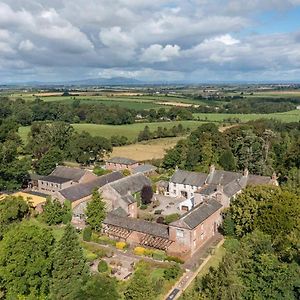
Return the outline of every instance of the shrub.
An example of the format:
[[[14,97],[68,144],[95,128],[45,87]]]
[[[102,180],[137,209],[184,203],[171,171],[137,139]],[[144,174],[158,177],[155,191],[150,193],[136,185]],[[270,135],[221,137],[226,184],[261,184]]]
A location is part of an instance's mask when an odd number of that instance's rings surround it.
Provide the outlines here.
[[[140,207],[141,210],[146,210],[148,206],[145,204],[141,204]]]
[[[131,174],[130,170],[126,169],[124,169],[123,171],[122,169],[122,174],[125,176],[130,176]]]
[[[124,242],[117,242],[116,244],[116,248],[120,250],[124,250],[126,248],[127,244]]]
[[[178,213],[175,213],[165,216],[165,219],[164,220],[167,225],[179,219],[180,215]]]
[[[162,224],[166,221],[164,221],[164,217],[163,216],[159,216],[156,221],[158,223]]]
[[[172,265],[170,268],[169,268],[164,271],[164,275],[163,276],[166,280],[170,280],[175,279],[177,278],[181,271],[181,269],[179,265],[177,264]]]
[[[113,240],[106,236],[99,236],[98,241],[99,244],[106,245],[110,245],[114,246],[116,245],[116,241]]]
[[[103,260],[100,260],[98,266],[98,272],[101,273],[106,272],[108,271],[108,267],[107,263]]]
[[[167,261],[171,261],[182,264],[183,262],[184,264],[183,260],[177,257],[173,256],[168,256],[164,259]]]
[[[163,210],[161,209],[157,210],[156,211],[155,209],[154,214],[161,214]]]
[[[146,250],[145,248],[141,247],[136,247],[134,250],[134,254],[139,255],[144,255]]]
[[[162,261],[166,259],[166,253],[164,251],[160,250],[154,250],[153,249],[152,254],[153,259],[161,260]]]
[[[83,240],[85,241],[89,241],[87,242],[91,241],[92,234],[92,230],[91,227],[88,226],[84,228],[83,233]]]

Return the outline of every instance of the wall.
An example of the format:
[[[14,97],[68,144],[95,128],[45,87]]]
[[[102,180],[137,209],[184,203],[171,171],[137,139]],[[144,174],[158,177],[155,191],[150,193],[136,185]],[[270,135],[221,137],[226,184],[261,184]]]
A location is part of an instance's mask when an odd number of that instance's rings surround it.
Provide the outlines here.
[[[182,248],[180,247],[191,249],[191,255],[201,247],[203,243],[204,243],[215,234],[217,229],[216,225],[220,225],[222,220],[221,215],[221,209],[213,214],[200,224],[192,230],[188,229],[179,228],[179,227],[170,226],[169,229],[170,240],[174,241],[178,249]],[[177,234],[177,230],[183,231],[183,237],[179,237]]]
[[[113,170],[117,171],[127,169],[131,170],[139,165],[140,164],[136,163],[131,165],[122,164],[118,164],[106,162],[106,168],[109,170]]]
[[[194,193],[199,187],[194,186],[186,185],[170,182],[169,185],[169,195],[173,197],[182,197],[181,192],[182,191],[188,192],[187,193],[187,197],[185,198],[192,198],[194,195]]]
[[[69,187],[72,186],[73,182],[71,180],[67,182],[65,182],[61,184],[57,183],[49,182],[45,180],[38,180],[38,190],[39,192],[47,194],[52,195],[56,192]]]

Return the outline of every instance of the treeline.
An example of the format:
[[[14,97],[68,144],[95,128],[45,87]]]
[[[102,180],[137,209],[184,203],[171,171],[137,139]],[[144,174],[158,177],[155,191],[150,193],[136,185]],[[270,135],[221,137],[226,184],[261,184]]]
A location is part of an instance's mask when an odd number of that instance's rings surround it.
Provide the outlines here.
[[[190,129],[188,128],[185,129],[181,124],[176,125],[178,126],[174,126],[168,129],[169,128],[163,127],[158,127],[155,131],[151,132],[149,126],[145,126],[144,130],[139,133],[138,137],[138,141],[147,141],[147,140],[160,138],[173,137],[181,136],[190,132]]]
[[[182,299],[292,299],[300,299],[300,253],[299,249],[300,231],[299,225],[300,217],[299,195],[295,194],[293,190],[266,186],[264,187],[250,187],[245,190],[233,200],[230,207],[225,213],[225,218],[223,226],[223,232],[226,236],[225,244],[226,254],[217,268],[210,268],[209,272],[202,278],[197,278],[192,289],[184,295]]]
[[[164,120],[188,120],[193,119],[192,112],[185,108],[173,107],[169,110],[162,108],[157,111],[153,109],[149,110],[137,110],[120,107],[116,105],[110,106],[95,102],[93,104],[89,103],[82,103],[78,98],[69,103],[57,102],[45,102],[38,98],[30,102],[20,98],[11,101],[8,97],[0,97],[0,119],[11,118],[23,126],[28,126],[37,121],[58,121],[70,123],[81,123],[106,124],[115,125],[132,124],[138,119],[143,119],[152,122]]]
[[[208,172],[210,164],[214,164],[228,171],[241,171],[247,168],[252,174],[271,175],[275,170],[279,177],[280,181],[292,184],[291,180],[299,180],[296,175],[300,168],[300,123],[283,123],[272,120],[261,120],[250,122],[244,125],[238,125],[229,129],[224,132],[220,132],[214,123],[204,124],[190,134],[188,138],[178,142],[174,148],[167,151],[163,161],[163,167],[169,169],[177,166],[183,169],[196,170]]]
[[[214,105],[207,105],[205,106],[201,105],[197,108],[193,107],[193,112],[204,113],[216,113],[245,114],[256,113],[258,114],[263,113],[267,114],[269,113],[284,112],[296,109],[296,108],[300,103],[300,99],[284,98],[246,98],[242,99],[239,97],[236,99],[221,99],[224,101],[228,101],[223,104],[217,104],[217,102],[213,102]]]

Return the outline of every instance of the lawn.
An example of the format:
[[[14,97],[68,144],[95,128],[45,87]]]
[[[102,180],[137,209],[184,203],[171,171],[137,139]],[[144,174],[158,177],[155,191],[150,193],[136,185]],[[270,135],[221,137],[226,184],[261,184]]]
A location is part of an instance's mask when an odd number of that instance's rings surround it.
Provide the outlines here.
[[[266,119],[275,119],[284,122],[299,122],[300,120],[300,110],[294,110],[282,113],[260,114],[235,114],[213,113],[195,113],[193,117],[198,118],[203,121],[203,120],[208,121],[223,122],[224,119],[233,118],[238,118],[243,122],[265,118]]]

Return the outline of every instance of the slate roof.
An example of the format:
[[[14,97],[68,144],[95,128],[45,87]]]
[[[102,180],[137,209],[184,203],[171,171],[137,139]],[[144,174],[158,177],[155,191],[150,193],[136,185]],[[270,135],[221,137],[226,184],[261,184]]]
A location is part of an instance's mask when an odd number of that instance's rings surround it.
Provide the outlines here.
[[[223,191],[226,196],[230,198],[240,191],[242,190],[242,186],[239,184],[241,183],[236,180],[228,184],[224,187]]]
[[[267,176],[254,175],[250,174],[249,174],[248,178],[247,185],[260,185],[269,184],[271,180],[271,178]]]
[[[44,176],[40,178],[41,181],[45,181],[53,183],[60,184],[71,181],[73,179],[61,177],[50,175],[48,176]]]
[[[170,226],[180,227],[185,228],[192,229],[196,227],[221,208],[222,208],[222,204],[217,201],[213,199],[211,199],[206,202],[204,202],[198,206],[197,206],[192,210],[183,215],[180,220],[171,223]]]
[[[151,183],[150,181],[147,177],[140,173],[138,173],[133,175],[125,177],[114,182],[110,183],[110,186],[117,191],[120,195],[124,196],[141,191],[141,189],[146,185],[150,185],[151,187]]]
[[[155,236],[161,237],[167,239],[169,238],[168,230],[168,226],[166,225],[155,223],[149,222],[144,220],[127,217],[123,217],[118,215],[111,212],[109,213],[108,213],[103,223],[106,224],[115,226],[125,228],[129,230],[136,231]]]
[[[196,193],[200,193],[202,195],[208,196],[212,194],[217,191],[217,185],[211,184],[210,184],[203,186],[203,187],[196,191]]]
[[[170,180],[171,182],[181,184],[186,184],[188,185],[200,187],[201,186],[204,184],[207,177],[207,174],[197,172],[193,172],[181,170],[177,170],[173,175]]]
[[[232,181],[241,179],[243,175],[240,173],[233,172],[221,170],[215,170],[214,172],[209,174],[207,178],[206,183],[210,184],[214,184],[216,185],[221,184],[219,185],[225,186]]]
[[[124,177],[123,176],[120,172],[113,172],[108,174],[107,174],[86,183],[79,183],[67,188],[60,191],[59,192],[64,198],[72,202],[83,198],[88,196],[92,194],[95,188],[99,188],[107,184],[120,179]]]
[[[133,173],[143,173],[154,172],[157,168],[154,166],[150,164],[143,164],[138,166],[133,169]]]
[[[50,175],[53,176],[70,179],[74,181],[78,181],[89,171],[80,168],[76,168],[63,166],[57,166],[54,170]]]
[[[106,162],[119,164],[131,165],[137,163],[137,161],[127,158],[121,157],[114,157],[112,158],[111,158]]]

